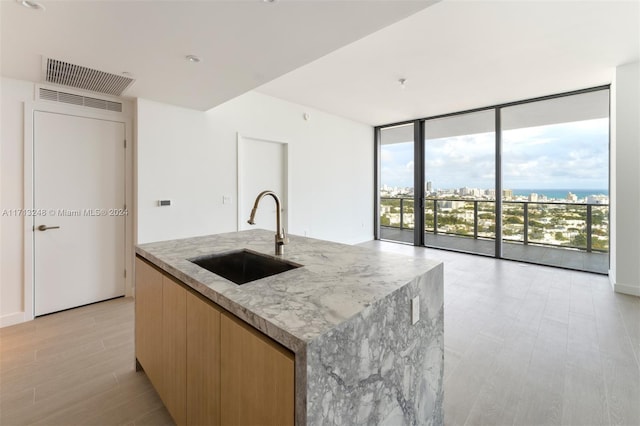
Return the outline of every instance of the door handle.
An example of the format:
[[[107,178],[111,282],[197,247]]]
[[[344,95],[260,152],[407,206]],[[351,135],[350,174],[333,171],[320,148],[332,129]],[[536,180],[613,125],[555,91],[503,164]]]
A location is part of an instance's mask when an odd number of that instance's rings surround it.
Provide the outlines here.
[[[40,231],[45,231],[49,229],[58,229],[61,227],[59,226],[51,226],[49,227],[43,224],[43,225],[38,226],[37,230],[38,229]]]

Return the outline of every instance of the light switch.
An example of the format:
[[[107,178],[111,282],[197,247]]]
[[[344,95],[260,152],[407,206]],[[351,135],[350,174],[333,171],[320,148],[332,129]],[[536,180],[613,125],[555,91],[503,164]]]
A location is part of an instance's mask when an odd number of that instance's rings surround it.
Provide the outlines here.
[[[232,197],[230,196],[223,196],[223,204],[231,204],[232,200]]]
[[[412,299],[411,306],[411,310],[412,324],[416,324],[419,321],[420,317],[420,305],[419,296],[417,296]]]

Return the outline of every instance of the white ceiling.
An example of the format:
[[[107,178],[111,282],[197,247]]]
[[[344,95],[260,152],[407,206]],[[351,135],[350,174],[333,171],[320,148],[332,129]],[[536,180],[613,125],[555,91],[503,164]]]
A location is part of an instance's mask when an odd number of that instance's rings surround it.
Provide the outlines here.
[[[137,81],[125,92],[126,96],[145,98],[201,110],[206,110],[325,55],[428,6],[435,1],[397,0],[378,1],[284,0],[268,3],[261,0],[191,1],[131,1],[123,0],[101,1],[65,1],[39,0],[46,8],[45,12],[29,10],[13,0],[2,0],[0,5],[1,23],[0,73],[6,77],[38,82],[42,81],[42,56],[48,57],[107,72],[118,74],[125,71],[132,74]],[[184,57],[193,53],[203,58],[200,64],[188,63]]]
[[[320,109],[373,125],[385,124],[487,106],[610,83],[616,66],[638,60],[640,56],[640,1],[459,1],[445,0],[272,81],[259,88],[260,92]],[[406,78],[406,89],[400,89],[399,78]]]

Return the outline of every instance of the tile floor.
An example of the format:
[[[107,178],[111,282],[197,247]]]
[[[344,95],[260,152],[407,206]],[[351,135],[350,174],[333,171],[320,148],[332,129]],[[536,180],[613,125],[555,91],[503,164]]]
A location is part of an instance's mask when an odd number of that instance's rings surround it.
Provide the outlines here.
[[[640,425],[640,298],[612,293],[605,276],[378,241],[362,244],[374,249],[437,259],[445,262],[445,425]],[[133,299],[123,298],[44,317],[31,322],[0,329],[0,425],[168,425],[173,424],[143,372],[134,372],[133,321]]]
[[[613,293],[606,276],[392,243],[373,241],[361,245],[371,248],[415,256],[422,256],[444,261],[445,271],[445,425],[640,425],[640,298]]]
[[[30,322],[0,329],[0,425],[173,425],[172,421],[144,373],[135,371],[134,344],[134,303],[132,298],[121,298],[42,317]]]

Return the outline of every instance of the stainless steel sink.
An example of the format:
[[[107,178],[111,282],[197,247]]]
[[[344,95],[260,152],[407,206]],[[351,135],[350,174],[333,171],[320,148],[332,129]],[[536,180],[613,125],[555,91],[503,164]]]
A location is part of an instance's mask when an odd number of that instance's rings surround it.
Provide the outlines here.
[[[284,272],[293,269],[303,266],[249,250],[245,249],[228,252],[206,255],[187,260],[213,273],[223,277],[239,285]]]

